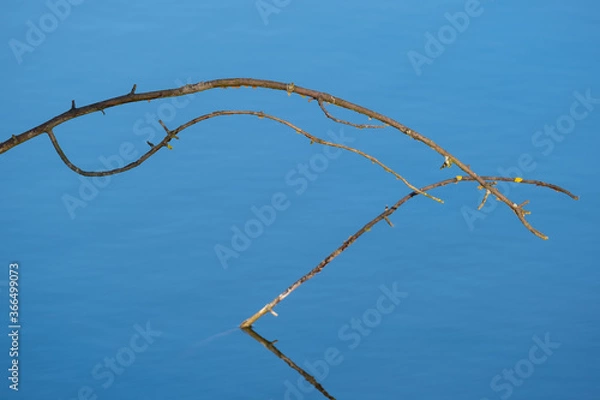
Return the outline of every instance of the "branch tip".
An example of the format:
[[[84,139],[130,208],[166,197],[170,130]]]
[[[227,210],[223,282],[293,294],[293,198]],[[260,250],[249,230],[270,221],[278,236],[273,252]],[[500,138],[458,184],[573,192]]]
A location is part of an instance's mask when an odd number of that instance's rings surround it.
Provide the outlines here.
[[[384,218],[386,222],[387,222],[389,226],[393,228],[394,226],[392,222],[391,222],[387,216],[384,217]]]
[[[481,203],[480,204],[478,207],[478,210],[481,210],[485,204],[488,198],[491,193],[492,192],[488,189],[486,189],[486,191]]]

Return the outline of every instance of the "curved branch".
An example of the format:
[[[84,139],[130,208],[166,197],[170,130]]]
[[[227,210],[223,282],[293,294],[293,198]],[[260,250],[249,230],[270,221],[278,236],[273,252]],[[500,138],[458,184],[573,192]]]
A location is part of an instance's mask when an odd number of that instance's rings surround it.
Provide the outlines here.
[[[382,220],[386,220],[391,215],[401,206],[409,200],[419,194],[415,190],[401,199],[391,207],[386,206],[386,210],[366,224],[323,260],[314,268],[308,273],[295,282],[282,293],[252,316],[241,323],[240,328],[248,328],[261,317],[267,313],[272,312],[273,308],[302,284],[313,277],[324,269],[332,260],[338,256],[352,244],[361,236]],[[531,184],[549,188],[567,195],[575,200],[579,198],[567,190],[559,186],[536,180],[521,180],[512,178],[488,176],[481,176],[480,178],[486,181],[510,181],[525,184]],[[475,181],[474,177],[469,177],[457,176],[457,177],[444,180],[421,188],[424,192],[453,183],[469,181]],[[518,208],[523,212],[522,208]],[[517,207],[522,207],[523,205]]]
[[[443,201],[425,192],[422,192],[403,177],[374,157],[362,151],[352,147],[327,141],[319,138],[307,132],[286,120],[267,114],[261,111],[241,110],[222,110],[202,115],[187,122],[172,130],[168,129],[162,121],[159,121],[167,133],[166,137],[137,160],[130,163],[122,167],[104,171],[86,171],[79,168],[70,161],[62,149],[51,128],[47,133],[54,147],[62,161],[72,170],[77,173],[84,176],[92,177],[113,175],[127,171],[140,165],[161,148],[169,146],[168,143],[172,138],[176,138],[180,132],[200,122],[213,118],[222,116],[243,115],[248,115],[255,116],[259,118],[266,118],[287,126],[311,140],[311,143],[318,143],[322,145],[343,149],[357,154],[382,167],[385,171],[390,173],[403,182],[409,187],[423,195],[442,203]]]
[[[262,118],[267,118],[287,126],[293,129],[298,133],[301,134],[310,139],[312,144],[313,142],[332,147],[343,149],[360,155],[383,168],[387,172],[391,173],[399,180],[400,180],[413,190],[418,192],[423,195],[439,202],[443,203],[443,201],[425,192],[421,191],[396,172],[382,163],[377,159],[357,149],[344,145],[326,141],[310,134],[286,120],[262,112],[250,111],[243,111],[234,110],[230,111],[219,111],[220,115],[253,115]],[[191,120],[172,131],[167,132],[171,132],[175,135],[190,126],[209,118],[210,114],[208,114]]]
[[[317,100],[324,111],[323,103],[326,102],[359,113],[393,127],[408,136],[423,143],[441,155],[466,173],[486,189],[511,208],[524,225],[534,234],[543,239],[547,239],[546,235],[535,229],[525,221],[524,214],[513,202],[501,193],[498,189],[491,186],[466,165],[432,140],[400,123],[386,116],[327,93],[305,88],[289,83],[249,78],[226,78],[186,85],[173,89],[161,90],[142,93],[135,93],[135,87],[127,94],[81,107],[76,107],[74,100],[69,110],[29,130],[18,135],[14,135],[9,139],[0,144],[0,154],[4,153],[17,145],[29,140],[45,132],[51,131],[54,127],[74,118],[94,112],[103,112],[109,108],[124,104],[142,101],[148,101],[163,98],[181,96],[211,90],[217,88],[231,88],[248,86],[254,88],[259,87],[272,90],[285,91],[289,95],[294,93]]]

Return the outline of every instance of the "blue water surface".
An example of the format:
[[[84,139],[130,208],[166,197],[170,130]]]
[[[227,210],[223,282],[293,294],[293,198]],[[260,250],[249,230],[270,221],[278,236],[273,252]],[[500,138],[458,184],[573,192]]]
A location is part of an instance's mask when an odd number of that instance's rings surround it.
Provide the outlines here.
[[[480,174],[538,179],[560,185],[580,196],[579,202],[546,188],[513,183],[498,186],[516,204],[530,199],[528,220],[550,238],[545,242],[528,231],[507,206],[490,197],[482,210],[476,210],[484,194],[472,183],[453,184],[432,192],[444,205],[420,196],[403,205],[389,220],[374,227],[312,279],[255,324],[255,330],[319,382],[335,399],[494,399],[597,400],[600,395],[600,310],[598,149],[600,145],[600,6],[598,2],[465,0],[316,2],[286,0],[145,2],[37,0],[5,4],[1,16],[2,142],[69,109],[128,93],[136,83],[138,93],[220,78],[247,77],[275,80],[326,92],[384,114],[431,138]],[[44,134],[0,154],[0,259],[2,399],[232,399],[297,400],[326,398],[297,372],[237,326],[316,265],[358,229],[411,190],[400,181],[359,155],[314,145],[282,124],[246,115],[211,119],[188,129],[137,169],[103,179],[82,177],[65,166]],[[54,129],[67,156],[84,171],[115,168],[141,155],[163,137],[159,116],[171,129],[201,114],[228,109],[262,111],[286,119],[318,137],[362,149],[401,174],[418,187],[464,173],[455,167],[439,170],[444,158],[428,147],[392,129],[361,130],[326,119],[315,101],[267,89],[212,90],[184,98],[131,104],[84,116]],[[19,264],[19,357],[9,356],[9,263]],[[332,114],[359,123],[373,122],[329,104]],[[18,358],[18,391],[9,388],[11,362]]]

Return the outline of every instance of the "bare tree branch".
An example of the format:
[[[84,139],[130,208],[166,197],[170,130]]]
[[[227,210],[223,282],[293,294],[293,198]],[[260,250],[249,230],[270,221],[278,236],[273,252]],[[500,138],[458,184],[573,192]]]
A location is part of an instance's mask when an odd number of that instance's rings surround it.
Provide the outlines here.
[[[240,328],[246,328],[251,327],[257,320],[267,313],[273,311],[273,308],[305,282],[313,277],[320,272],[334,259],[338,256],[352,244],[361,236],[372,228],[376,224],[383,220],[385,220],[392,214],[402,205],[412,198],[418,196],[419,192],[413,191],[401,199],[391,207],[386,207],[384,211],[365,225],[345,241],[308,273],[295,282],[273,300],[249,318],[242,322]],[[480,179],[487,181],[510,181],[525,184],[531,184],[549,188],[567,195],[575,200],[579,200],[577,196],[559,186],[536,180],[529,180],[518,178],[513,178],[489,176],[481,176]],[[453,183],[469,181],[475,181],[474,177],[468,177],[459,176],[426,186],[420,189],[424,192]],[[522,207],[528,202],[525,202],[520,205],[515,204],[514,208],[518,211],[518,216],[525,225],[527,223],[522,216],[527,213]]]
[[[497,198],[510,207],[527,229],[540,238],[547,239],[545,235],[531,226],[525,219],[526,213],[517,205],[479,176],[468,166],[430,139],[410,128],[386,116],[327,93],[305,88],[289,83],[249,78],[227,78],[185,85],[178,88],[140,93],[136,93],[136,84],[127,94],[81,107],[77,107],[74,99],[69,110],[33,128],[18,135],[14,135],[0,144],[0,155],[18,145],[44,133],[49,135],[57,152],[61,154],[56,145],[56,138],[53,139],[52,129],[65,122],[81,116],[95,112],[100,112],[104,113],[106,109],[129,103],[181,96],[221,88],[257,87],[287,92],[288,96],[295,93],[318,101],[319,105],[326,116],[338,122],[355,125],[332,117],[325,109],[324,103],[329,103],[364,115],[396,129],[410,137],[423,143],[444,157],[444,163],[450,165],[454,164]],[[159,149],[166,146],[170,138],[166,138],[138,161],[142,162]],[[63,152],[61,158],[65,161],[66,157]],[[85,175],[89,176],[104,176],[102,175]],[[129,170],[135,166],[129,166]]]
[[[509,181],[546,187],[565,194],[575,199],[579,198],[559,186],[540,181],[515,178],[488,176],[479,176],[465,164],[430,139],[388,117],[363,107],[326,93],[297,86],[293,83],[289,83],[247,78],[230,78],[185,85],[179,88],[139,93],[135,84],[127,94],[78,108],[74,99],[69,110],[29,130],[0,143],[0,154],[5,152],[37,136],[46,133],[62,161],[71,169],[77,173],[86,176],[104,176],[122,173],[138,166],[164,147],[171,149],[170,140],[179,139],[177,135],[185,129],[208,119],[222,116],[245,115],[268,119],[283,124],[309,139],[313,143],[342,149],[358,154],[392,174],[413,190],[391,207],[386,206],[383,212],[366,224],[308,273],[295,282],[277,297],[248,319],[242,322],[241,327],[248,328],[258,319],[269,312],[276,316],[273,308],[302,284],[313,277],[361,236],[376,224],[383,220],[393,227],[389,218],[403,203],[420,194],[442,203],[441,200],[429,194],[430,190],[453,183],[472,181],[479,183],[479,188],[486,191],[478,209],[482,208],[490,195],[509,206],[526,228],[540,238],[547,239],[545,235],[532,227],[525,217],[531,213],[523,208],[530,200],[516,204],[501,193],[496,186],[497,181]],[[449,168],[454,164],[467,174],[429,185],[419,189],[403,177],[377,159],[362,151],[348,146],[327,141],[312,135],[288,121],[260,111],[238,110],[221,110],[202,115],[187,122],[172,131],[160,119],[159,122],[165,131],[165,137],[157,144],[147,142],[151,148],[137,160],[122,167],[104,171],[84,171],[71,162],[62,149],[54,133],[54,128],[72,119],[95,112],[105,113],[106,109],[129,103],[181,96],[221,88],[239,88],[244,86],[284,91],[290,96],[294,93],[318,102],[319,107],[326,117],[338,123],[349,125],[360,129],[367,128],[381,128],[390,126],[410,137],[423,143],[441,155],[445,159],[440,169]],[[380,121],[383,125],[357,124],[334,117],[326,110],[325,102],[366,116],[370,119]]]
[[[122,167],[104,171],[84,171],[72,163],[68,158],[62,149],[51,128],[47,131],[53,145],[59,156],[62,160],[70,169],[79,174],[85,176],[92,177],[112,175],[127,171],[140,165],[161,148],[170,146],[169,141],[173,138],[180,139],[176,136],[183,130],[208,119],[222,116],[245,115],[255,116],[259,118],[266,118],[287,126],[291,128],[296,132],[310,139],[311,143],[317,143],[323,145],[346,150],[358,154],[372,162],[382,167],[385,171],[390,173],[403,182],[412,189],[427,197],[443,203],[443,201],[424,192],[421,192],[404,178],[374,157],[360,150],[347,146],[327,141],[314,136],[293,124],[285,120],[265,113],[261,111],[237,110],[226,110],[222,111],[217,111],[197,117],[185,123],[173,130],[168,129],[163,121],[158,121],[164,129],[167,135],[162,141],[157,144],[148,143],[152,148],[138,159]]]

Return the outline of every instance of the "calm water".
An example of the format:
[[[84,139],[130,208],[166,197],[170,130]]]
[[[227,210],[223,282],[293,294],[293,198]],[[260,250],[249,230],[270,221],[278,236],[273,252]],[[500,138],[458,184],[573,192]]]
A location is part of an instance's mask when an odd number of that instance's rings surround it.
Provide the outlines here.
[[[126,93],[135,82],[140,92],[225,77],[251,77],[277,80],[325,91],[386,114],[433,139],[482,174],[519,176],[558,183],[582,197],[578,202],[547,189],[515,185],[502,187],[516,203],[531,199],[529,220],[551,238],[544,242],[528,232],[505,206],[492,200],[476,214],[482,195],[473,184],[450,185],[433,193],[446,201],[441,205],[424,198],[413,199],[390,218],[395,228],[380,223],[316,277],[295,292],[254,326],[257,332],[322,385],[335,399],[599,399],[600,385],[598,230],[600,219],[597,156],[600,109],[599,10],[597,1],[481,1],[363,2],[263,1],[231,2],[86,2],[66,8],[65,3],[11,2],[2,11],[2,141],[65,111],[74,98],[79,106]],[[329,153],[276,123],[242,116],[211,120],[183,132],[171,151],[162,150],[141,167],[103,181],[79,177],[61,162],[47,137],[40,136],[0,156],[2,332],[8,332],[8,263],[20,264],[19,392],[8,389],[9,337],[1,339],[2,399],[320,399],[325,397],[265,346],[235,327],[303,275],[359,228],[409,191],[399,181],[353,153]],[[457,168],[440,170],[441,156],[394,130],[357,130],[326,119],[314,102],[270,90],[214,90],[177,103],[165,100],[115,108],[64,124],[55,130],[66,152],[80,168],[100,170],[147,150],[146,140],[162,140],[152,115],[160,115],[172,128],[200,114],[223,109],[258,109],[290,120],[313,134],[368,151],[419,186],[457,175]],[[231,247],[232,236],[277,196],[287,207],[265,218],[269,224],[223,264],[216,255],[215,246]],[[331,108],[332,113],[363,123],[367,119]]]

